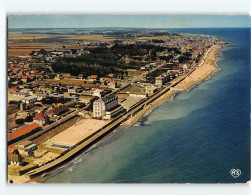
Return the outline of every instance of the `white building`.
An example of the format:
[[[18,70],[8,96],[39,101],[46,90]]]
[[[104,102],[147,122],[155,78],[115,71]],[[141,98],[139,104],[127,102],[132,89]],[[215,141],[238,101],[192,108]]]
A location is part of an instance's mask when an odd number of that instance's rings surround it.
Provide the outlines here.
[[[93,93],[93,95],[91,96],[102,98],[100,97],[104,96],[104,91],[100,89],[96,89]]]
[[[156,87],[152,86],[148,86],[147,88],[146,86],[146,93],[148,94],[152,94],[156,92],[157,92],[158,89]]]
[[[47,95],[45,94],[38,94],[37,97],[38,102],[39,101],[47,97]]]
[[[25,92],[17,92],[13,93],[13,97],[14,96],[26,97],[29,96],[29,93]]]
[[[22,100],[22,102],[23,102],[27,104],[33,103],[37,101],[37,97],[35,96],[32,96],[28,97]]]
[[[73,89],[68,89],[68,93],[78,93],[79,91],[79,89],[75,88],[71,88]]]
[[[98,118],[104,118],[106,115],[106,111],[110,111],[114,108],[118,106],[118,97],[113,94],[107,96],[105,97],[97,99],[99,100],[94,101],[93,106],[93,117]]]
[[[163,87],[161,86],[167,82],[167,77],[163,76],[165,75],[161,75],[157,77],[156,77],[155,81],[155,85],[161,87]]]

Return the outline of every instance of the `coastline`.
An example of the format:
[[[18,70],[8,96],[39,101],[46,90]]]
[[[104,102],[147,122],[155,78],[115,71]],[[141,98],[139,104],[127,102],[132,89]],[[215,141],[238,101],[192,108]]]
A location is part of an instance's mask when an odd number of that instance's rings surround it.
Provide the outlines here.
[[[187,91],[191,89],[197,85],[211,77],[214,73],[220,70],[216,62],[217,62],[218,58],[217,54],[218,50],[222,47],[219,45],[215,46],[217,47],[212,48],[212,50],[207,54],[209,55],[205,58],[205,62],[187,77],[185,79],[175,86],[175,88],[184,89],[182,90]],[[152,103],[143,109],[125,122],[124,125],[129,126],[135,125],[141,118],[145,116],[150,114],[152,111],[163,103],[169,100],[172,100],[175,95],[181,92],[182,91],[171,90],[164,94]]]
[[[175,86],[175,88],[184,89],[182,90],[186,91],[190,89],[208,78],[221,68],[219,68],[216,63],[217,59],[217,52],[220,47],[221,49],[221,46],[217,45],[217,46],[211,49],[205,59],[204,63],[195,70],[188,76],[185,79]],[[125,122],[122,124],[126,126],[131,126],[136,124],[141,118],[147,115],[160,105],[168,100],[171,100],[174,96],[180,92],[181,91],[171,90],[170,90],[164,94],[154,101]],[[28,181],[27,180],[19,179],[24,180],[19,183],[39,183],[47,179],[51,175],[62,168],[63,170],[63,167],[67,167],[70,163],[74,161],[75,160],[72,160],[67,163],[58,167],[54,170],[50,171],[49,172],[45,177],[41,176],[36,177],[32,178]]]

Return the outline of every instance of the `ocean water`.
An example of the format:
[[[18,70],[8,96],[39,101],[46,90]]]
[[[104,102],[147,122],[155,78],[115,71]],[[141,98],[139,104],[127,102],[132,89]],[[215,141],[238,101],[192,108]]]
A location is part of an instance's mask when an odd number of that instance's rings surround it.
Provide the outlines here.
[[[106,137],[102,143],[96,145],[86,154],[81,155],[67,166],[53,174],[44,183],[51,183],[240,183],[250,181],[250,75],[250,29],[246,28],[222,29],[172,29],[176,32],[183,32],[213,35],[232,43],[219,50],[217,64],[221,69],[210,78],[188,91],[179,93],[171,100],[164,103],[155,109],[147,116],[140,119],[140,126],[135,127],[121,128]],[[231,169],[241,169],[241,175],[235,179],[230,173]]]

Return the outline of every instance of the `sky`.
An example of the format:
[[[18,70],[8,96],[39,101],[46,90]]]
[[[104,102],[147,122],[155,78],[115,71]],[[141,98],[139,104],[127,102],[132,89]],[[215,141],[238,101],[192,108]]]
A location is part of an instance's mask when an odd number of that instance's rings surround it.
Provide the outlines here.
[[[101,27],[128,27],[151,28],[189,28],[222,27],[250,27],[250,16],[246,15],[8,15],[8,27],[11,28],[78,28]]]

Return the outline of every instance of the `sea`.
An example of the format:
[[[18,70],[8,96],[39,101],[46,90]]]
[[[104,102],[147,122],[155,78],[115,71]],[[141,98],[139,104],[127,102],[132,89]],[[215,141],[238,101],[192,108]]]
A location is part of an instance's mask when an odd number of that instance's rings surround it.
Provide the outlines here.
[[[84,152],[71,162],[55,171],[47,177],[44,183],[244,183],[250,180],[250,28],[199,28],[195,29],[170,29],[171,32],[196,34],[203,34],[215,36],[230,43],[218,51],[218,59],[217,64],[220,70],[204,81],[187,91],[178,93],[173,99],[165,102],[154,109],[148,115],[141,118],[137,126],[127,127],[120,127],[91,148],[88,152]]]

